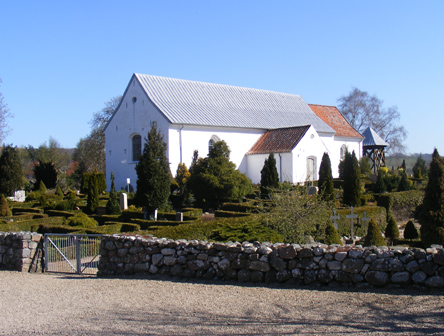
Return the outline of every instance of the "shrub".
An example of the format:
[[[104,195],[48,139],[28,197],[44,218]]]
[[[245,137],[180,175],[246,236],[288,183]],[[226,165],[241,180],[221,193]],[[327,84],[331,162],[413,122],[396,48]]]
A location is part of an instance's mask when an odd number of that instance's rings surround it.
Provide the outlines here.
[[[359,206],[360,204],[361,185],[360,180],[360,170],[358,162],[355,153],[349,154],[351,153],[346,152],[344,161],[343,166],[343,175],[342,177],[344,181],[343,188],[343,203],[347,205],[354,206]]]
[[[37,191],[41,193],[39,194],[45,194],[47,192],[47,188],[44,182],[42,180],[38,183],[38,187]]]
[[[141,208],[138,208],[133,205],[132,205],[122,212],[120,217],[125,220],[129,220],[133,218],[144,219],[144,213]]]
[[[121,228],[121,232],[133,232],[140,231],[140,226],[136,224],[123,223]]]
[[[98,183],[97,174],[92,174],[89,180],[89,185],[87,202],[87,206],[86,211],[91,214],[95,213],[96,210],[99,205],[99,187]]]
[[[109,214],[120,214],[121,212],[120,206],[117,193],[116,192],[114,178],[114,174],[115,173],[111,172],[111,187],[109,195],[109,199],[106,205],[106,213]]]
[[[398,238],[399,238],[399,229],[397,224],[393,216],[390,213],[388,220],[387,226],[385,230],[385,237],[388,238],[393,241]]]
[[[261,194],[266,197],[268,197],[272,189],[277,188],[279,184],[279,179],[277,170],[276,165],[276,161],[273,153],[270,153],[267,159],[265,159],[263,167],[261,171],[261,177],[260,184]]]
[[[319,194],[323,200],[328,201],[333,201],[335,197],[331,167],[331,162],[328,154],[324,153],[321,163],[320,167],[318,184],[319,190]]]
[[[365,237],[364,246],[382,246],[386,245],[385,241],[379,228],[376,223],[372,218],[369,223],[367,236]]]
[[[325,235],[324,243],[329,245],[334,244],[342,244],[341,240],[337,231],[335,227],[332,223],[327,223]]]
[[[54,210],[50,209],[52,210],[46,210],[46,214],[50,217],[62,217],[67,218],[75,215],[74,214],[73,212],[72,212],[60,210]]]
[[[433,154],[429,172],[429,179],[425,190],[425,194],[419,217],[419,221],[421,224],[420,234],[421,232],[421,239],[425,247],[435,244],[444,245],[444,237],[442,233],[444,230],[444,163],[437,150],[435,149]]]
[[[232,211],[216,210],[215,213],[215,217],[218,218],[225,218],[230,217],[228,218],[235,217],[243,217],[250,216],[250,214],[249,213],[237,212]]]
[[[11,215],[11,211],[9,209],[8,203],[6,199],[2,193],[0,200],[0,217],[4,217],[9,216]]]
[[[409,240],[418,239],[419,237],[419,233],[412,220],[409,220],[406,225],[405,229],[404,230],[404,238]]]
[[[182,211],[184,215],[185,216],[202,217],[203,211],[202,209],[196,208],[183,208]]]
[[[58,184],[56,190],[55,194],[60,197],[64,197],[64,195],[59,185]]]
[[[78,212],[73,216],[66,218],[64,222],[64,225],[71,226],[87,228],[94,227],[98,226],[98,223],[93,219],[89,217],[85,214],[82,212]]]

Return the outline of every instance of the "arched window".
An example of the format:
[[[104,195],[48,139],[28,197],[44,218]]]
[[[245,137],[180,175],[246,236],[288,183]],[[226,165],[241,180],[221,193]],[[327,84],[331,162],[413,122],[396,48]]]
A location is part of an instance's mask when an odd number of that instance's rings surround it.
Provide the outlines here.
[[[341,161],[344,160],[346,152],[347,152],[347,147],[346,145],[342,145],[340,151],[340,159]]]
[[[214,143],[220,141],[220,138],[218,137],[219,136],[213,135],[209,141],[208,144],[208,152],[210,152],[214,145]]]
[[[134,135],[132,138],[132,161],[139,161],[141,154],[141,136],[139,135]]]

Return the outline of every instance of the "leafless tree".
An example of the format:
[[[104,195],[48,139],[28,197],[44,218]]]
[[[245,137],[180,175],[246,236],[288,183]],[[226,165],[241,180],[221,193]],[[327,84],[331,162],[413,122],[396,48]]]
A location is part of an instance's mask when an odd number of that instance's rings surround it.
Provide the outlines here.
[[[407,132],[403,126],[399,124],[400,114],[396,106],[387,107],[383,107],[383,101],[374,95],[372,96],[366,92],[354,87],[349,94],[338,99],[339,105],[339,109],[344,116],[355,129],[361,133],[368,127],[374,129],[390,146],[389,150],[393,153],[396,152],[404,152],[406,148],[403,142],[407,136]]]
[[[103,130],[117,108],[123,96],[116,96],[105,102],[105,106],[99,111],[93,114],[93,118],[90,122],[91,126],[91,132],[85,137],[79,140],[74,153],[74,160],[76,160],[81,168],[85,172],[92,172],[96,170],[100,172],[105,170],[105,139]]]
[[[9,110],[7,105],[4,101],[4,97],[2,93],[0,91],[0,145],[6,137],[10,132],[10,128],[9,127],[7,121],[8,118],[13,117],[13,115]],[[1,77],[0,79],[0,85],[2,82]]]

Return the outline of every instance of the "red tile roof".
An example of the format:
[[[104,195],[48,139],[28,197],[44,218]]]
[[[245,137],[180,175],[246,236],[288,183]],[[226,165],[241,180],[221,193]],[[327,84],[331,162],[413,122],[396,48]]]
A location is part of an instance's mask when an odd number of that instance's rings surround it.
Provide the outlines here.
[[[278,153],[291,152],[296,146],[306,133],[310,126],[302,126],[298,127],[284,128],[269,130],[263,134],[261,136],[253,146],[247,153],[247,155],[256,154],[261,154]]]
[[[350,137],[354,137],[363,138],[363,136],[352,127],[337,108],[334,106],[329,106],[312,104],[308,104],[315,114],[336,131],[336,136]]]

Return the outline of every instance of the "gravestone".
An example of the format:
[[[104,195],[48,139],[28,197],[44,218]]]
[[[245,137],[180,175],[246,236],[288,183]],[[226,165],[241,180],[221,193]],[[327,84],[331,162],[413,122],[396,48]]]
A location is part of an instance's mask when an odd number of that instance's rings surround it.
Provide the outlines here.
[[[176,221],[183,222],[183,212],[176,212]]]
[[[120,193],[120,207],[122,211],[126,210],[128,208],[127,195],[126,193],[122,193],[121,195]]]
[[[338,214],[336,214],[336,210],[333,210],[333,216],[328,217],[332,220],[336,230],[338,230],[338,223],[337,225],[336,220],[339,220],[340,219],[340,215]]]
[[[13,201],[18,202],[25,202],[26,197],[25,192],[25,190],[18,190],[14,192],[14,194]]]
[[[318,192],[318,187],[314,186],[309,186],[307,189],[307,194],[310,195],[316,195]]]
[[[364,211],[364,217],[359,219],[364,223],[365,235],[366,236],[367,236],[368,222],[369,220],[370,222],[370,218],[366,216],[366,211]]]
[[[358,216],[357,214],[353,214],[353,206],[351,206],[351,213],[350,215],[346,215],[346,218],[349,218],[351,220],[350,227],[351,237],[350,235],[351,243],[355,242],[354,241],[353,229],[354,219],[357,218],[358,218]]]

